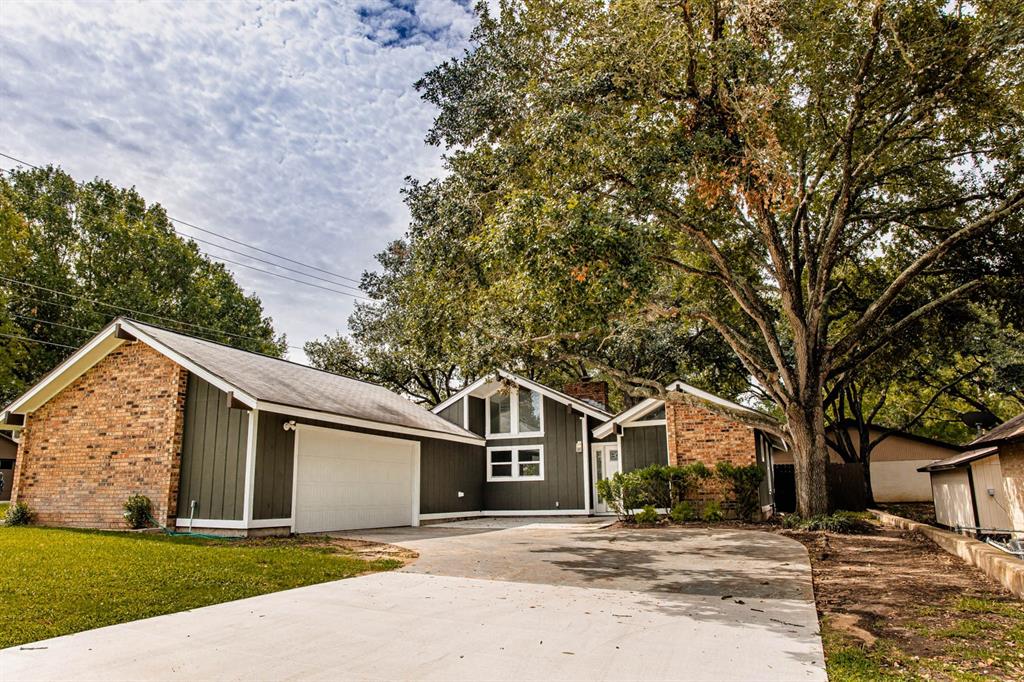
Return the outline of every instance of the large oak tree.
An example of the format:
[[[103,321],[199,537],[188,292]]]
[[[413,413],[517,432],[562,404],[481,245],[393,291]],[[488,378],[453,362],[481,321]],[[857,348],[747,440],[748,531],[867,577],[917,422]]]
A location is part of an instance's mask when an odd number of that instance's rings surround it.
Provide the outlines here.
[[[795,452],[799,513],[821,514],[826,508],[825,400],[828,388],[880,351],[906,342],[908,329],[949,304],[987,292],[1002,238],[1020,229],[1023,197],[1024,25],[1017,0],[951,3],[944,0],[724,0],[508,1],[493,13],[483,7],[473,49],[429,73],[419,84],[425,98],[440,108],[429,139],[446,148],[447,177],[419,186],[417,203],[437,219],[414,222],[409,244],[418,259],[413,278],[427,305],[448,296],[473,309],[479,338],[567,357],[592,357],[624,336],[671,322],[686,330],[714,329],[775,409],[777,419],[732,415],[786,437]],[[619,370],[622,385],[663,392],[660,383]]]

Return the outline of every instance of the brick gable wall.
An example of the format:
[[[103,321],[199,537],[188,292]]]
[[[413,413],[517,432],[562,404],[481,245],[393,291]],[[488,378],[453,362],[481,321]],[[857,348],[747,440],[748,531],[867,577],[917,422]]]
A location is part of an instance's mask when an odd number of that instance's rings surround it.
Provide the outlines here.
[[[152,500],[154,518],[164,525],[175,518],[179,481],[184,411],[188,371],[141,342],[125,344],[112,352],[38,410],[27,417],[16,465],[13,500],[27,503],[35,513],[38,524],[96,528],[124,528],[123,503],[131,494],[144,494]]]
[[[728,461],[738,465],[748,465],[756,463],[755,434],[753,429],[731,420],[709,410],[681,403],[666,403],[666,424],[668,443],[669,462],[675,465],[683,465],[699,461],[713,469],[718,461]],[[728,501],[725,487],[719,479],[712,478],[702,484],[695,496],[697,500],[711,500]]]

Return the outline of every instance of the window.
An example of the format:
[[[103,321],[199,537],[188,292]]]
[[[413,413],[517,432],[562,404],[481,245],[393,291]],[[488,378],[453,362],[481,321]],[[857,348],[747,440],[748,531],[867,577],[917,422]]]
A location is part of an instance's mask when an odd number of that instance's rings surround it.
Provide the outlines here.
[[[517,446],[488,448],[487,452],[488,462],[487,481],[506,481],[543,480],[543,445],[523,445]]]
[[[496,392],[487,398],[487,436],[509,437],[543,435],[543,401],[541,393],[525,388],[517,387],[505,392]]]

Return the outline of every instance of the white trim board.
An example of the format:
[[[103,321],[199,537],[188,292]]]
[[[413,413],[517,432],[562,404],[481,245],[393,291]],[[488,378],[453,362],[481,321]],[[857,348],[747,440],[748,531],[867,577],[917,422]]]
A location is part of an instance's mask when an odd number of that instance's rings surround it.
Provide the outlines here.
[[[611,418],[611,414],[595,408],[584,402],[553,389],[502,369],[496,371],[498,377],[538,392],[558,402],[569,406],[582,413],[600,420],[605,421]],[[432,409],[433,413],[438,413],[464,396],[469,395],[487,383],[496,380],[495,374],[478,379]]]
[[[569,510],[555,509],[548,510],[505,510],[483,511],[452,512],[420,514],[418,518],[422,521],[439,520],[457,518],[515,517],[520,516],[524,517],[545,516],[549,517],[568,516],[587,516],[591,515],[587,509],[573,509]]]
[[[471,392],[481,387],[488,382],[489,378],[485,376],[471,383],[441,403],[435,406],[431,411],[437,414],[464,397],[468,396]]]
[[[286,416],[310,419],[343,425],[371,429],[384,432],[407,434],[442,440],[485,446],[486,442],[485,438],[474,436],[464,436],[367,420],[363,419],[338,415],[261,400],[257,404],[258,410],[277,413]]]
[[[199,519],[177,518],[175,524],[176,528],[186,528],[190,527],[199,528],[242,530],[276,527],[290,527],[293,520],[289,518],[277,519],[263,519],[250,521],[215,519]]]

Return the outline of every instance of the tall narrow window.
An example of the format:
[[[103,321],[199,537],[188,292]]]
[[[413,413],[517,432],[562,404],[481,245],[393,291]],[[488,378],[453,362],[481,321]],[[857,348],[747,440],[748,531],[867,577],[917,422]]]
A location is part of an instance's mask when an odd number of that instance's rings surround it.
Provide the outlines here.
[[[489,405],[490,433],[495,434],[506,434],[511,433],[512,419],[511,411],[512,405],[511,394],[498,392],[490,397],[488,403]]]
[[[542,402],[540,393],[523,388],[518,389],[518,433],[535,433],[541,431],[541,416]]]

